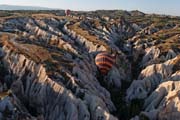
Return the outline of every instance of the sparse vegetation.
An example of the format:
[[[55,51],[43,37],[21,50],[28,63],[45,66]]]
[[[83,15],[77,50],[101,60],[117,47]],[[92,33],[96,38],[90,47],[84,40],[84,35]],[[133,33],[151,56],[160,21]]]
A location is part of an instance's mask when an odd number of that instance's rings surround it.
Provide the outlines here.
[[[14,15],[13,14],[13,13],[6,11],[0,11],[0,17],[6,17]]]
[[[85,101],[83,97],[80,97],[75,92],[84,91],[93,96],[98,96],[103,102],[103,105],[112,100],[118,110],[109,114],[112,114],[120,119],[128,120],[137,115],[142,111],[144,100],[134,100],[128,105],[125,100],[126,92],[132,81],[138,79],[141,69],[140,64],[145,53],[145,49],[154,46],[160,49],[160,54],[165,58],[169,49],[178,54],[180,53],[180,18],[161,15],[148,15],[136,10],[137,11],[106,10],[101,10],[85,12],[83,11],[72,11],[73,16],[63,16],[61,10],[55,11],[0,11],[0,47],[4,47],[11,51],[11,54],[22,54],[28,59],[38,64],[42,64],[46,71],[47,75],[60,85],[61,83],[64,88],[68,89],[68,93],[73,92],[72,98]],[[95,48],[100,48],[105,47],[108,52],[119,52],[123,54],[123,57],[118,59],[116,66],[122,78],[118,78],[121,88],[116,88],[116,82],[109,83],[103,80],[107,77],[102,77],[96,68],[93,60],[96,54],[103,49],[98,50]],[[4,75],[8,73],[0,60],[0,80],[3,80]],[[107,97],[108,101],[99,97],[107,93],[98,93],[107,90],[111,93],[111,99]],[[173,72],[177,72],[180,68],[179,59],[174,62]],[[134,53],[125,50],[129,41],[132,42]],[[77,73],[72,73],[74,66],[79,67]],[[148,118],[142,114],[138,117],[143,120],[147,120]],[[157,63],[164,62],[160,57],[156,61]],[[8,32],[12,29],[18,32]],[[82,70],[81,76],[77,74]],[[128,58],[132,56],[132,61]],[[129,78],[133,80],[127,82]],[[22,78],[25,82],[26,77]],[[84,71],[88,71],[88,73],[83,73]],[[65,29],[65,25],[67,25],[67,29]],[[72,74],[74,78],[70,78]],[[101,86],[103,90],[99,90]],[[79,106],[73,103],[74,106]],[[134,67],[131,69],[131,65]],[[73,32],[76,33],[74,36]],[[91,47],[92,51],[89,50]]]

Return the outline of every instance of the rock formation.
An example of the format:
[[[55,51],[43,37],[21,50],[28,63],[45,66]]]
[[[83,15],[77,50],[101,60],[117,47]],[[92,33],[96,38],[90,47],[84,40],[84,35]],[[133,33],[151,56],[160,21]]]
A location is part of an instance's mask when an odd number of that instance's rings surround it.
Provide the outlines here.
[[[151,120],[178,119],[180,118],[179,98],[180,94],[179,90],[180,70],[180,43],[179,18],[159,15],[148,15],[138,11],[121,11],[117,10],[107,11],[102,10],[85,12],[78,12],[72,11],[72,16],[62,16],[62,10],[56,11],[0,11],[2,14],[0,20],[0,115],[0,119],[31,120],[116,120],[120,119],[127,120],[137,120],[146,118]],[[102,75],[95,64],[95,56],[103,51],[116,55],[116,62],[110,70],[107,75]]]
[[[126,99],[129,100],[131,100],[137,98],[142,99],[146,98],[149,93],[150,93],[160,85],[161,83],[170,80],[167,78],[171,77],[170,78],[176,75],[177,74],[175,69],[178,65],[179,66],[180,59],[179,54],[178,56],[165,62],[166,63],[159,64],[155,64],[147,66],[144,70],[143,69],[139,75],[138,80],[134,80],[131,85],[127,90],[127,95]],[[179,80],[178,76],[176,79],[175,78],[171,80],[178,80]]]

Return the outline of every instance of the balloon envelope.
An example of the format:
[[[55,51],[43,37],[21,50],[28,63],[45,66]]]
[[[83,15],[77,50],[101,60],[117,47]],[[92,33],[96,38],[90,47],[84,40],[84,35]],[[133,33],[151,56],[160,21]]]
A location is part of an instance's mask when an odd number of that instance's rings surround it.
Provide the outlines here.
[[[65,11],[66,16],[70,15],[70,12],[72,12],[68,9],[66,10]]]
[[[116,57],[111,55],[112,54],[110,54],[106,52],[102,52],[98,54],[97,54],[95,58],[95,61],[96,65],[99,69],[102,74],[106,75],[111,69],[115,62]]]

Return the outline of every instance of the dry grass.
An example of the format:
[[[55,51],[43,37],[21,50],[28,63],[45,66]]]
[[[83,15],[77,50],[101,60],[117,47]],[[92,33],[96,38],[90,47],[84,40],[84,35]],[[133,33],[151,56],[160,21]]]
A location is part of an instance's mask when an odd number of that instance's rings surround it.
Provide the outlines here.
[[[10,40],[11,38],[12,37],[7,34],[2,34],[0,35],[0,39],[1,45],[7,46],[6,47],[14,52],[18,53],[23,54],[29,58],[30,58],[36,62],[42,62],[48,59],[51,59],[51,56],[49,52],[44,48],[36,45],[30,44],[23,44],[12,42]]]
[[[19,13],[13,13],[12,15],[3,17],[0,17],[0,22],[3,22],[9,19],[17,18],[22,17],[26,17],[24,16]]]
[[[10,90],[2,92],[0,94],[0,100],[12,94],[12,91]]]
[[[164,40],[169,38],[175,35],[180,34],[180,29],[178,28],[174,28],[176,29],[173,28],[171,29],[169,29],[161,30],[157,32],[156,32],[153,34],[143,36],[143,38],[141,35],[141,39],[152,38],[153,40],[157,40],[161,39]]]
[[[44,13],[45,14],[41,13],[38,13],[40,14],[36,13],[31,15],[33,18],[45,19],[46,18],[50,19],[49,18],[61,19],[65,19],[69,21],[73,20],[75,19],[69,16],[57,16],[53,14],[47,13],[48,14]]]
[[[180,70],[180,55],[178,55],[177,58],[177,60],[176,58],[173,62],[172,60],[173,64],[173,72],[175,72],[179,70]]]
[[[140,36],[139,39],[138,38],[135,40],[144,39],[148,39],[148,42],[151,42],[155,41],[160,40],[162,41],[155,46],[158,48],[160,48],[162,54],[164,54],[168,52],[170,48],[171,49],[178,51],[180,50],[180,29],[178,28],[173,28],[171,29],[161,30],[155,33],[150,35]]]
[[[10,36],[7,34],[1,34],[0,37],[0,43],[2,46],[6,46],[11,51],[16,53],[25,55],[28,59],[35,61],[33,62],[44,64],[45,68],[46,66],[47,74],[51,76],[53,76],[54,72],[56,71],[60,71],[65,68],[71,71],[75,65],[72,61],[65,57],[63,51],[59,51],[51,49],[52,50],[48,50],[48,48],[47,48],[32,44],[26,44],[11,42],[10,40]]]
[[[156,47],[160,48],[161,52],[164,53],[168,52],[170,50],[168,49],[178,50],[179,52],[180,48],[180,37],[179,39],[180,34],[178,35],[179,34],[176,35],[171,37],[163,41],[163,42],[156,46]]]
[[[82,36],[89,41],[95,43],[93,44],[102,45],[105,47],[106,47],[107,50],[110,50],[109,46],[104,42],[97,38],[96,36],[90,35],[88,31],[84,30],[80,27],[80,22],[78,22],[76,23],[67,27],[70,27],[68,28],[76,32],[77,34]],[[98,24],[97,22],[96,24]]]
[[[28,44],[21,44],[19,48],[23,53],[28,55],[35,59],[36,59],[37,62],[43,62],[48,59],[51,59],[51,53],[50,55],[49,51],[42,47],[36,45]]]

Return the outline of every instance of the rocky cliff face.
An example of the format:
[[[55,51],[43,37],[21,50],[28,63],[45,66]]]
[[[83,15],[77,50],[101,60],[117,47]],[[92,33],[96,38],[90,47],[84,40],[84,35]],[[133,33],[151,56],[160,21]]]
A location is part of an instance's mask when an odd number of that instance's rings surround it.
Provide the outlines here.
[[[0,110],[0,119],[51,120],[97,120],[138,119],[145,117],[151,119],[170,119],[172,116],[179,119],[179,94],[178,87],[180,65],[179,46],[179,34],[178,20],[169,18],[173,23],[167,21],[163,27],[157,23],[163,21],[150,21],[146,23],[141,23],[140,18],[145,21],[148,17],[144,14],[134,14],[128,17],[112,18],[101,17],[93,18],[91,15],[83,17],[83,19],[78,16],[68,17],[54,15],[53,13],[46,13],[40,14],[27,12],[26,15],[18,16],[14,12],[14,16],[4,17],[0,18]],[[102,51],[106,51],[112,53],[117,52],[116,63],[108,73],[107,75],[102,76],[94,62],[95,56]],[[141,99],[142,103],[139,104],[132,102],[137,99]],[[161,16],[156,16],[157,18],[161,20]],[[163,32],[164,36],[160,36]]]

